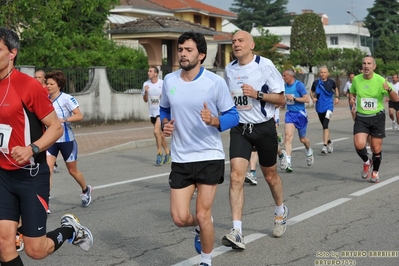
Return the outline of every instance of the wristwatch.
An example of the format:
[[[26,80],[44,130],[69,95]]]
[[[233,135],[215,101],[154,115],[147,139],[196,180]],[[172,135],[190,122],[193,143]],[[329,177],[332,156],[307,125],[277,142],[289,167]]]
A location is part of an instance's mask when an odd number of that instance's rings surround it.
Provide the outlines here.
[[[263,98],[264,93],[262,91],[258,91],[257,94],[257,100],[262,100]]]
[[[31,146],[33,154],[33,158],[34,158],[40,153],[40,149],[37,145],[33,144],[29,144],[29,146]]]

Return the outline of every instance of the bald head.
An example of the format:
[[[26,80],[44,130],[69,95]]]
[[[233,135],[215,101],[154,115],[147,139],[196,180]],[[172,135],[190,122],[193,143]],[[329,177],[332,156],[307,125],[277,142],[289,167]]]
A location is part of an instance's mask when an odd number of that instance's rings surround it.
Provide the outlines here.
[[[253,60],[253,55],[252,51],[255,47],[255,44],[252,35],[246,31],[241,30],[236,32],[233,36],[232,41],[233,54],[237,59],[240,65],[244,65],[247,64]]]

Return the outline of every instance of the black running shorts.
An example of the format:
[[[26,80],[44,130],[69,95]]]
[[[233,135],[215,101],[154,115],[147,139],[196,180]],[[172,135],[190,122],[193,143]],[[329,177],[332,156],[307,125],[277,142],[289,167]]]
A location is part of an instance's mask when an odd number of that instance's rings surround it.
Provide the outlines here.
[[[30,237],[39,237],[46,234],[46,230],[47,212],[49,199],[50,183],[49,185],[50,173],[47,163],[43,163],[38,166],[38,169],[34,168],[30,170],[21,169],[17,170],[5,170],[0,168],[0,220],[9,220],[17,222],[21,216],[22,221],[22,229],[20,230],[23,235]]]
[[[355,121],[353,129],[353,134],[355,135],[358,133],[365,133],[371,135],[372,137],[379,138],[385,138],[385,122],[386,116],[384,110],[373,116],[362,116],[361,114],[357,113],[355,119]]]
[[[224,179],[225,165],[225,160],[211,160],[207,161],[184,163],[178,163],[172,162],[171,168],[171,172],[169,178],[169,184],[171,188],[175,189],[179,189],[184,188],[197,183],[203,184],[207,184],[211,185],[223,183]]]
[[[254,146],[258,152],[259,162],[260,166],[270,167],[276,164],[277,160],[277,150],[278,148],[277,133],[274,119],[270,119],[269,121],[258,124],[240,124],[230,130],[230,159],[238,157],[246,159],[249,161]]]

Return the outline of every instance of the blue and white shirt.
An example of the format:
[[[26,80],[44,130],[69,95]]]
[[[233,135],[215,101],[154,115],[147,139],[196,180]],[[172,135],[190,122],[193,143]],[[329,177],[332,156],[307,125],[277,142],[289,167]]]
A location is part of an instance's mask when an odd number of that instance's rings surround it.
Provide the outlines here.
[[[68,94],[61,92],[59,96],[53,101],[53,106],[59,118],[66,118],[72,116],[73,112],[71,112],[75,109],[79,107],[79,105],[76,99],[72,96]],[[62,122],[63,130],[63,135],[56,141],[57,143],[64,142],[69,142],[74,140],[75,139],[74,134],[71,128],[71,123],[69,122],[64,122],[63,124]]]
[[[247,123],[256,124],[265,122],[273,118],[275,113],[275,105],[271,103],[257,100],[243,95],[241,86],[245,83],[251,85],[255,90],[270,94],[271,93],[279,93],[284,92],[284,81],[281,75],[270,60],[260,56],[254,55],[253,61],[241,67],[236,59],[228,65],[225,70],[225,78],[230,91],[240,116],[240,123]]]

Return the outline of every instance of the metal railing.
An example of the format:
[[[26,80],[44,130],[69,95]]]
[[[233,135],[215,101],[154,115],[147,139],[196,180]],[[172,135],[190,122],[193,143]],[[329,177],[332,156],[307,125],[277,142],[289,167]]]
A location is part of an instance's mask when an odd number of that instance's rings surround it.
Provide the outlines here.
[[[110,85],[113,90],[118,92],[133,93],[141,93],[143,83],[148,79],[147,72],[149,71],[146,69],[108,69],[107,67],[106,71],[108,80]]]
[[[93,80],[94,74],[94,69],[90,68],[44,68],[40,70],[42,70],[46,73],[51,72],[49,71],[59,70],[63,72],[66,78],[66,84],[64,88],[61,89],[65,92],[69,94],[82,92],[88,89],[91,84]]]

